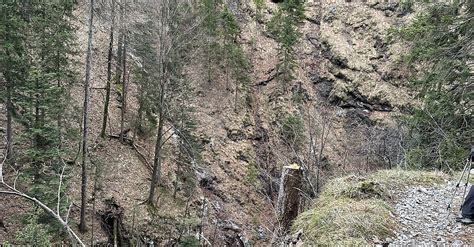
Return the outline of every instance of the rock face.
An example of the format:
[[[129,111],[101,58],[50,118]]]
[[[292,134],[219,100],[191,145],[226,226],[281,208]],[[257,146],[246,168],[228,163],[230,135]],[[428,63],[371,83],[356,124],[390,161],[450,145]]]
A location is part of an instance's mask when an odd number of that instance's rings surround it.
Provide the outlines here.
[[[281,140],[278,122],[282,117],[289,114],[302,116],[305,127],[304,137],[305,141],[310,139],[309,131],[314,131],[315,138],[319,140],[323,126],[327,127],[327,142],[321,156],[322,164],[321,177],[342,172],[361,172],[369,170],[373,167],[390,166],[398,163],[401,157],[396,149],[399,145],[399,136],[389,120],[411,102],[409,92],[403,87],[404,73],[395,62],[403,52],[403,47],[387,40],[388,29],[410,19],[410,15],[401,14],[397,4],[382,3],[307,1],[305,21],[300,24],[301,40],[295,48],[297,65],[293,80],[287,84],[288,90],[282,92],[276,68],[278,63],[278,44],[266,34],[266,26],[276,9],[278,1],[268,1],[261,20],[255,22],[253,1],[239,1],[239,7],[235,9],[242,31],[239,40],[245,47],[250,58],[255,66],[248,95],[239,99],[239,111],[234,111],[233,93],[227,89],[224,81],[215,81],[210,87],[207,82],[197,86],[201,93],[195,103],[199,124],[198,131],[210,140],[204,147],[203,157],[212,175],[198,174],[201,187],[207,199],[214,205],[220,205],[209,210],[209,221],[203,225],[206,236],[217,235],[215,243],[236,243],[238,235],[245,236],[256,245],[268,245],[279,219],[284,229],[288,229],[297,213],[298,203],[293,192],[288,193],[290,188],[298,188],[297,181],[291,180],[299,174],[281,169],[299,159]],[[232,221],[241,228],[238,233],[228,228],[214,228],[217,224]],[[277,199],[278,190],[286,192],[286,196]],[[275,203],[280,210],[280,220],[275,213]],[[307,145],[299,156],[306,155]],[[228,236],[220,242],[219,236]],[[295,103],[296,95],[301,103]],[[279,184],[285,184],[283,190]],[[257,232],[258,236],[251,235]]]
[[[399,86],[403,84],[403,72],[398,67],[395,62],[404,51],[398,44],[389,42],[387,36],[390,28],[399,25],[408,19],[399,12],[397,3],[350,3],[344,4],[334,3],[321,5],[320,17],[315,19],[321,19],[319,35],[310,32],[306,33],[306,38],[321,52],[316,59],[319,63],[319,69],[311,72],[310,78],[320,91],[321,96],[325,97],[335,105],[345,108],[360,108],[372,111],[391,111],[395,108],[404,108],[410,101],[409,93]]]

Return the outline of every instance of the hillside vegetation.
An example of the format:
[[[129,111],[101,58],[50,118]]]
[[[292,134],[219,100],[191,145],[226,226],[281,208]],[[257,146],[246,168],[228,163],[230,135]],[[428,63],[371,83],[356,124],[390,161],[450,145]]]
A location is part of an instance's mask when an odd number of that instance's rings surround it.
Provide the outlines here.
[[[212,0],[65,0],[61,1],[2,1],[0,8],[0,243],[16,245],[217,246],[267,246],[287,243],[293,232],[301,229],[308,243],[329,244],[372,244],[376,238],[390,237],[400,224],[393,216],[393,189],[436,183],[445,178],[441,173],[405,171],[410,169],[443,171],[448,174],[458,173],[473,136],[472,127],[473,5],[468,1],[426,3],[412,0],[385,1],[248,0],[234,1]]]

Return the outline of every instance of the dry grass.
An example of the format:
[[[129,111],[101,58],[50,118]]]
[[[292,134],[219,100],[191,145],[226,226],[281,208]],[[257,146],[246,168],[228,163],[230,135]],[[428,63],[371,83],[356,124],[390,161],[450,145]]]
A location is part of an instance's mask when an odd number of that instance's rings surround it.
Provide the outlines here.
[[[351,246],[370,245],[374,239],[384,239],[391,236],[398,226],[392,210],[390,190],[417,185],[430,185],[443,182],[450,177],[442,173],[434,172],[391,170],[383,170],[365,177],[349,176],[335,179],[329,182],[315,203],[312,209],[301,214],[293,225],[295,231],[302,229],[303,231],[306,245],[316,245],[331,246],[336,245]]]

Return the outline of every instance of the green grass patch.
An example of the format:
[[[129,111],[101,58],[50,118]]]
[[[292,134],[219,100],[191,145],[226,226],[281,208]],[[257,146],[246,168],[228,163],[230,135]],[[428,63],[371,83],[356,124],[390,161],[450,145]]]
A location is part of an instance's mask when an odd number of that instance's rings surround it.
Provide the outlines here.
[[[301,214],[294,223],[293,231],[303,230],[305,245],[311,246],[315,245],[328,246],[338,245],[347,246],[371,245],[373,239],[384,239],[392,236],[398,225],[393,213],[391,189],[422,185],[431,185],[444,182],[450,177],[442,173],[436,172],[393,170],[383,170],[364,177],[352,175],[331,180],[326,185],[324,190],[314,204],[313,208]]]
[[[419,185],[424,185],[426,186],[438,184],[450,179],[450,176],[444,173],[436,171],[424,171],[408,170],[395,169],[391,170],[381,170],[370,175],[369,178],[370,179],[387,186],[394,187],[414,186]]]

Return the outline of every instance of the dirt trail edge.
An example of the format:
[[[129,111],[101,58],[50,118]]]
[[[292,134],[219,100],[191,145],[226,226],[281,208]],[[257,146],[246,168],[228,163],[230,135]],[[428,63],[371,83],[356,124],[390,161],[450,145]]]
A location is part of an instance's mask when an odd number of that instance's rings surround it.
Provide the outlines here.
[[[460,214],[459,210],[462,202],[463,184],[458,190],[448,216],[447,206],[455,190],[455,183],[449,182],[429,187],[417,186],[393,193],[395,198],[395,213],[400,223],[400,227],[396,233],[396,238],[386,242],[391,242],[389,246],[444,246],[448,245],[453,246],[470,246],[474,245],[474,225],[466,226],[456,222],[455,218]],[[469,190],[470,184],[467,189]]]

